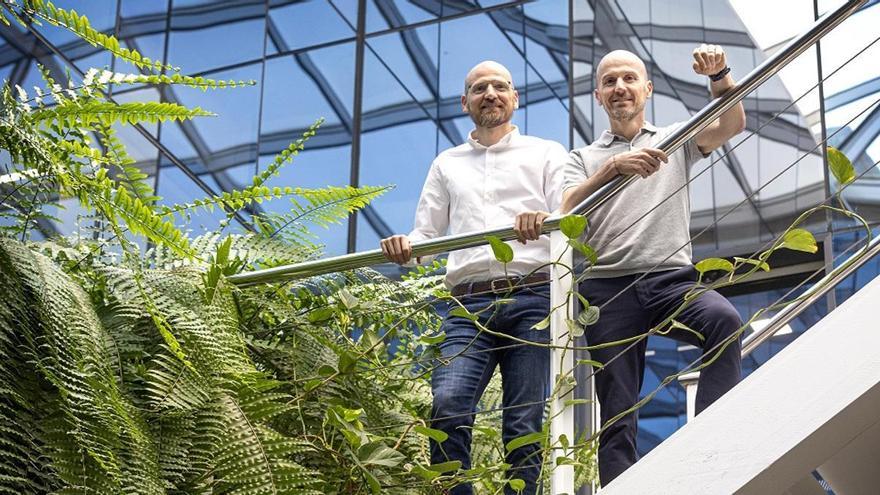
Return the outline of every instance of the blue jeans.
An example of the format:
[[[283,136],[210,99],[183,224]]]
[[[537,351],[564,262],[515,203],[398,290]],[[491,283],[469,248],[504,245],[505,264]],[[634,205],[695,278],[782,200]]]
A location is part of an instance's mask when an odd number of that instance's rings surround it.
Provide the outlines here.
[[[503,392],[502,437],[505,444],[515,438],[541,430],[546,397],[549,387],[549,347],[525,344],[519,345],[511,339],[481,331],[470,320],[460,317],[447,317],[441,326],[447,337],[439,346],[440,354],[449,364],[438,366],[432,373],[433,406],[432,411],[432,427],[448,433],[448,439],[441,444],[431,441],[431,463],[460,460],[464,469],[471,469],[470,447],[476,406],[494,372],[496,365],[500,366]],[[488,294],[461,297],[460,301],[472,313],[479,313],[479,322],[490,330],[533,342],[545,344],[550,342],[549,328],[533,331],[532,326],[547,317],[550,308],[549,284],[517,290],[508,296]],[[533,443],[519,448],[507,454],[506,461],[512,466],[507,476],[524,480],[526,484],[525,494],[536,494],[541,462],[540,444]],[[472,486],[463,484],[452,489],[452,495],[469,495],[473,493]],[[514,298],[513,302],[494,306],[495,301],[503,297]],[[505,494],[515,493],[506,486]]]

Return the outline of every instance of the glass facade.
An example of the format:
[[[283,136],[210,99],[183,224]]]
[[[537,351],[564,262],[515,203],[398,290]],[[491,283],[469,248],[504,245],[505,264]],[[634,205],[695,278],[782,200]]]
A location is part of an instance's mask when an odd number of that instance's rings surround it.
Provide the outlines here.
[[[112,94],[117,101],[165,100],[214,111],[218,117],[143,126],[143,134],[130,126],[119,129],[129,150],[166,202],[180,202],[245,186],[253,175],[321,116],[326,122],[292,165],[285,168],[274,184],[307,187],[331,185],[396,185],[347,224],[318,232],[329,255],[376,248],[381,237],[410,230],[418,195],[432,159],[442,150],[463,142],[472,125],[459,103],[464,74],[480,60],[495,59],[510,68],[521,96],[514,120],[523,132],[577,147],[589,143],[607,127],[607,118],[592,96],[594,64],[611,49],[628,49],[644,57],[656,90],[648,108],[648,120],[661,125],[685,120],[710,100],[705,79],[692,73],[690,52],[701,42],[723,44],[735,75],[742,76],[816,18],[813,1],[761,2],[758,7],[778,9],[769,16],[750,1],[670,0],[232,0],[224,1],[58,0],[55,4],[87,15],[95,29],[115,34],[125,46],[183,68],[183,73],[221,79],[256,80],[256,86],[206,93],[191,88],[119,87]],[[852,158],[862,176],[841,198],[874,224],[880,219],[877,162],[880,157],[880,68],[876,46],[856,54],[874,41],[880,8],[873,0],[822,42],[819,52],[813,48],[745,100],[748,129],[695,167],[690,190],[695,257],[749,255],[782,232],[802,211],[830,196],[837,187],[824,171],[821,141],[825,137]],[[60,77],[66,64],[84,72],[90,67],[108,67],[122,72],[131,70],[61,28],[32,26],[46,41],[17,25],[0,29],[0,77],[27,88],[42,84],[36,66],[38,62]],[[744,317],[772,302],[814,270],[828,264],[863,236],[848,219],[818,215],[807,222],[825,248],[815,256],[780,256],[774,263],[781,273],[728,292]],[[641,411],[640,446],[648,450],[684,423],[684,393],[673,384]],[[697,351],[661,338],[651,341],[645,391],[695,358]],[[877,273],[876,261],[838,289],[835,296],[792,323],[793,333],[800,333]],[[60,222],[40,226],[46,234],[71,232],[77,219],[74,207],[59,214]],[[751,371],[795,335],[777,337],[745,363]],[[191,226],[195,232],[216,227],[222,216],[199,212]],[[287,210],[282,200],[256,206],[268,210]],[[841,2],[818,2],[819,16]],[[818,81],[835,71],[822,86]]]

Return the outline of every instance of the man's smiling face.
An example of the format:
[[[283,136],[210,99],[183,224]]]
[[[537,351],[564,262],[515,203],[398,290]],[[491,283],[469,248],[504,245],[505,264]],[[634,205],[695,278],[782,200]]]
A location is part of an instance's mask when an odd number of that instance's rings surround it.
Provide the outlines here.
[[[605,110],[611,120],[628,121],[639,116],[644,117],[644,110],[646,102],[652,93],[653,85],[647,78],[645,66],[634,54],[623,51],[614,51],[604,57],[598,66],[597,75],[597,88],[594,93],[598,102]]]
[[[518,93],[513,87],[509,72],[500,65],[491,63],[483,63],[474,68],[468,76],[466,83],[466,92],[462,97],[463,110],[467,112],[478,127],[493,128],[510,121],[512,115],[518,104]]]

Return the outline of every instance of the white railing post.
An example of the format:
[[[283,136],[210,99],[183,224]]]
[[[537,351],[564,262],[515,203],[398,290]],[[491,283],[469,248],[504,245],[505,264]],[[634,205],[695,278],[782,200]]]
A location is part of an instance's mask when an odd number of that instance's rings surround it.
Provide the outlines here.
[[[696,395],[700,373],[699,371],[695,372],[688,373],[679,377],[678,380],[680,384],[684,389],[686,394],[686,421],[689,422],[695,418],[695,411]]]
[[[573,455],[570,448],[563,452],[560,438],[565,436],[568,445],[575,444],[575,422],[574,407],[565,405],[566,400],[573,398],[568,392],[573,386],[574,351],[564,347],[573,347],[574,341],[570,336],[567,320],[573,318],[574,301],[568,299],[573,281],[571,270],[573,263],[572,251],[567,244],[567,237],[558,230],[551,233],[551,259],[560,261],[551,267],[551,308],[558,308],[551,314],[550,321],[551,342],[555,346],[551,351],[550,381],[554,398],[550,404],[550,443],[552,451],[550,458],[550,466],[544,467],[551,470],[550,483],[550,495],[575,494],[574,468],[570,465],[557,465],[556,458]]]

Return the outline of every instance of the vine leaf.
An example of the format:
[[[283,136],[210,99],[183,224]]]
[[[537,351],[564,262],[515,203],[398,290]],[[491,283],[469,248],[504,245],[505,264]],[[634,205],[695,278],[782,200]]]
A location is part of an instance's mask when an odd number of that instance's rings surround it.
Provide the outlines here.
[[[448,316],[456,316],[461,317],[467,319],[471,321],[475,321],[479,318],[476,314],[472,313],[463,307],[457,307],[449,311]]]
[[[575,321],[570,319],[566,319],[566,323],[569,329],[571,336],[576,338],[584,335],[584,328]]]
[[[513,250],[510,245],[509,245],[496,236],[487,235],[486,238],[490,244],[492,250],[496,260],[502,263],[508,263],[513,260]]]
[[[761,269],[766,272],[770,271],[770,265],[764,261],[748,258],[734,257],[735,262],[740,263],[745,263],[757,266]]]
[[[709,258],[698,262],[695,266],[696,270],[701,274],[711,271],[721,270],[719,271],[729,272],[733,271],[734,267],[733,263],[723,258]]]
[[[701,341],[705,341],[705,338],[702,334],[686,325],[676,320],[672,320],[668,329],[664,331],[657,333],[665,334],[669,333],[671,330],[678,329],[691,333],[697,337]]]
[[[560,224],[560,229],[567,238],[572,239],[578,239],[584,231],[587,225],[587,218],[581,215],[569,215],[561,219]]]
[[[580,252],[590,261],[592,265],[596,265],[598,262],[598,255],[594,248],[587,244],[583,243],[576,239],[569,239],[568,243],[572,248],[576,249]]]
[[[456,471],[461,468],[462,462],[457,460],[453,460],[455,461],[450,461],[441,463],[433,464],[429,466],[429,470],[441,473],[447,472]]]
[[[434,335],[421,334],[418,339],[419,342],[425,345],[435,345],[440,343],[444,341],[446,337],[446,332],[441,332]]]
[[[545,437],[545,433],[541,432],[533,432],[522,436],[515,438],[508,442],[505,448],[508,453],[526,445],[537,443],[543,441]]]
[[[581,310],[578,316],[578,322],[585,327],[593,325],[598,321],[600,315],[600,311],[599,307],[595,306],[588,306]]]
[[[837,149],[829,146],[827,149],[827,155],[830,170],[839,184],[842,185],[846,185],[855,180],[855,172],[854,167],[849,158],[844,153]]]
[[[550,323],[550,317],[549,315],[537,323],[531,326],[530,329],[535,330],[543,330],[549,327]]]
[[[786,232],[783,237],[783,242],[778,246],[781,248],[785,248],[797,251],[812,253],[816,253],[818,249],[816,241],[812,233],[804,229],[796,228]]]
[[[444,443],[448,438],[448,434],[443,431],[419,425],[418,425],[413,428],[414,431],[427,437],[433,440],[438,443]]]

